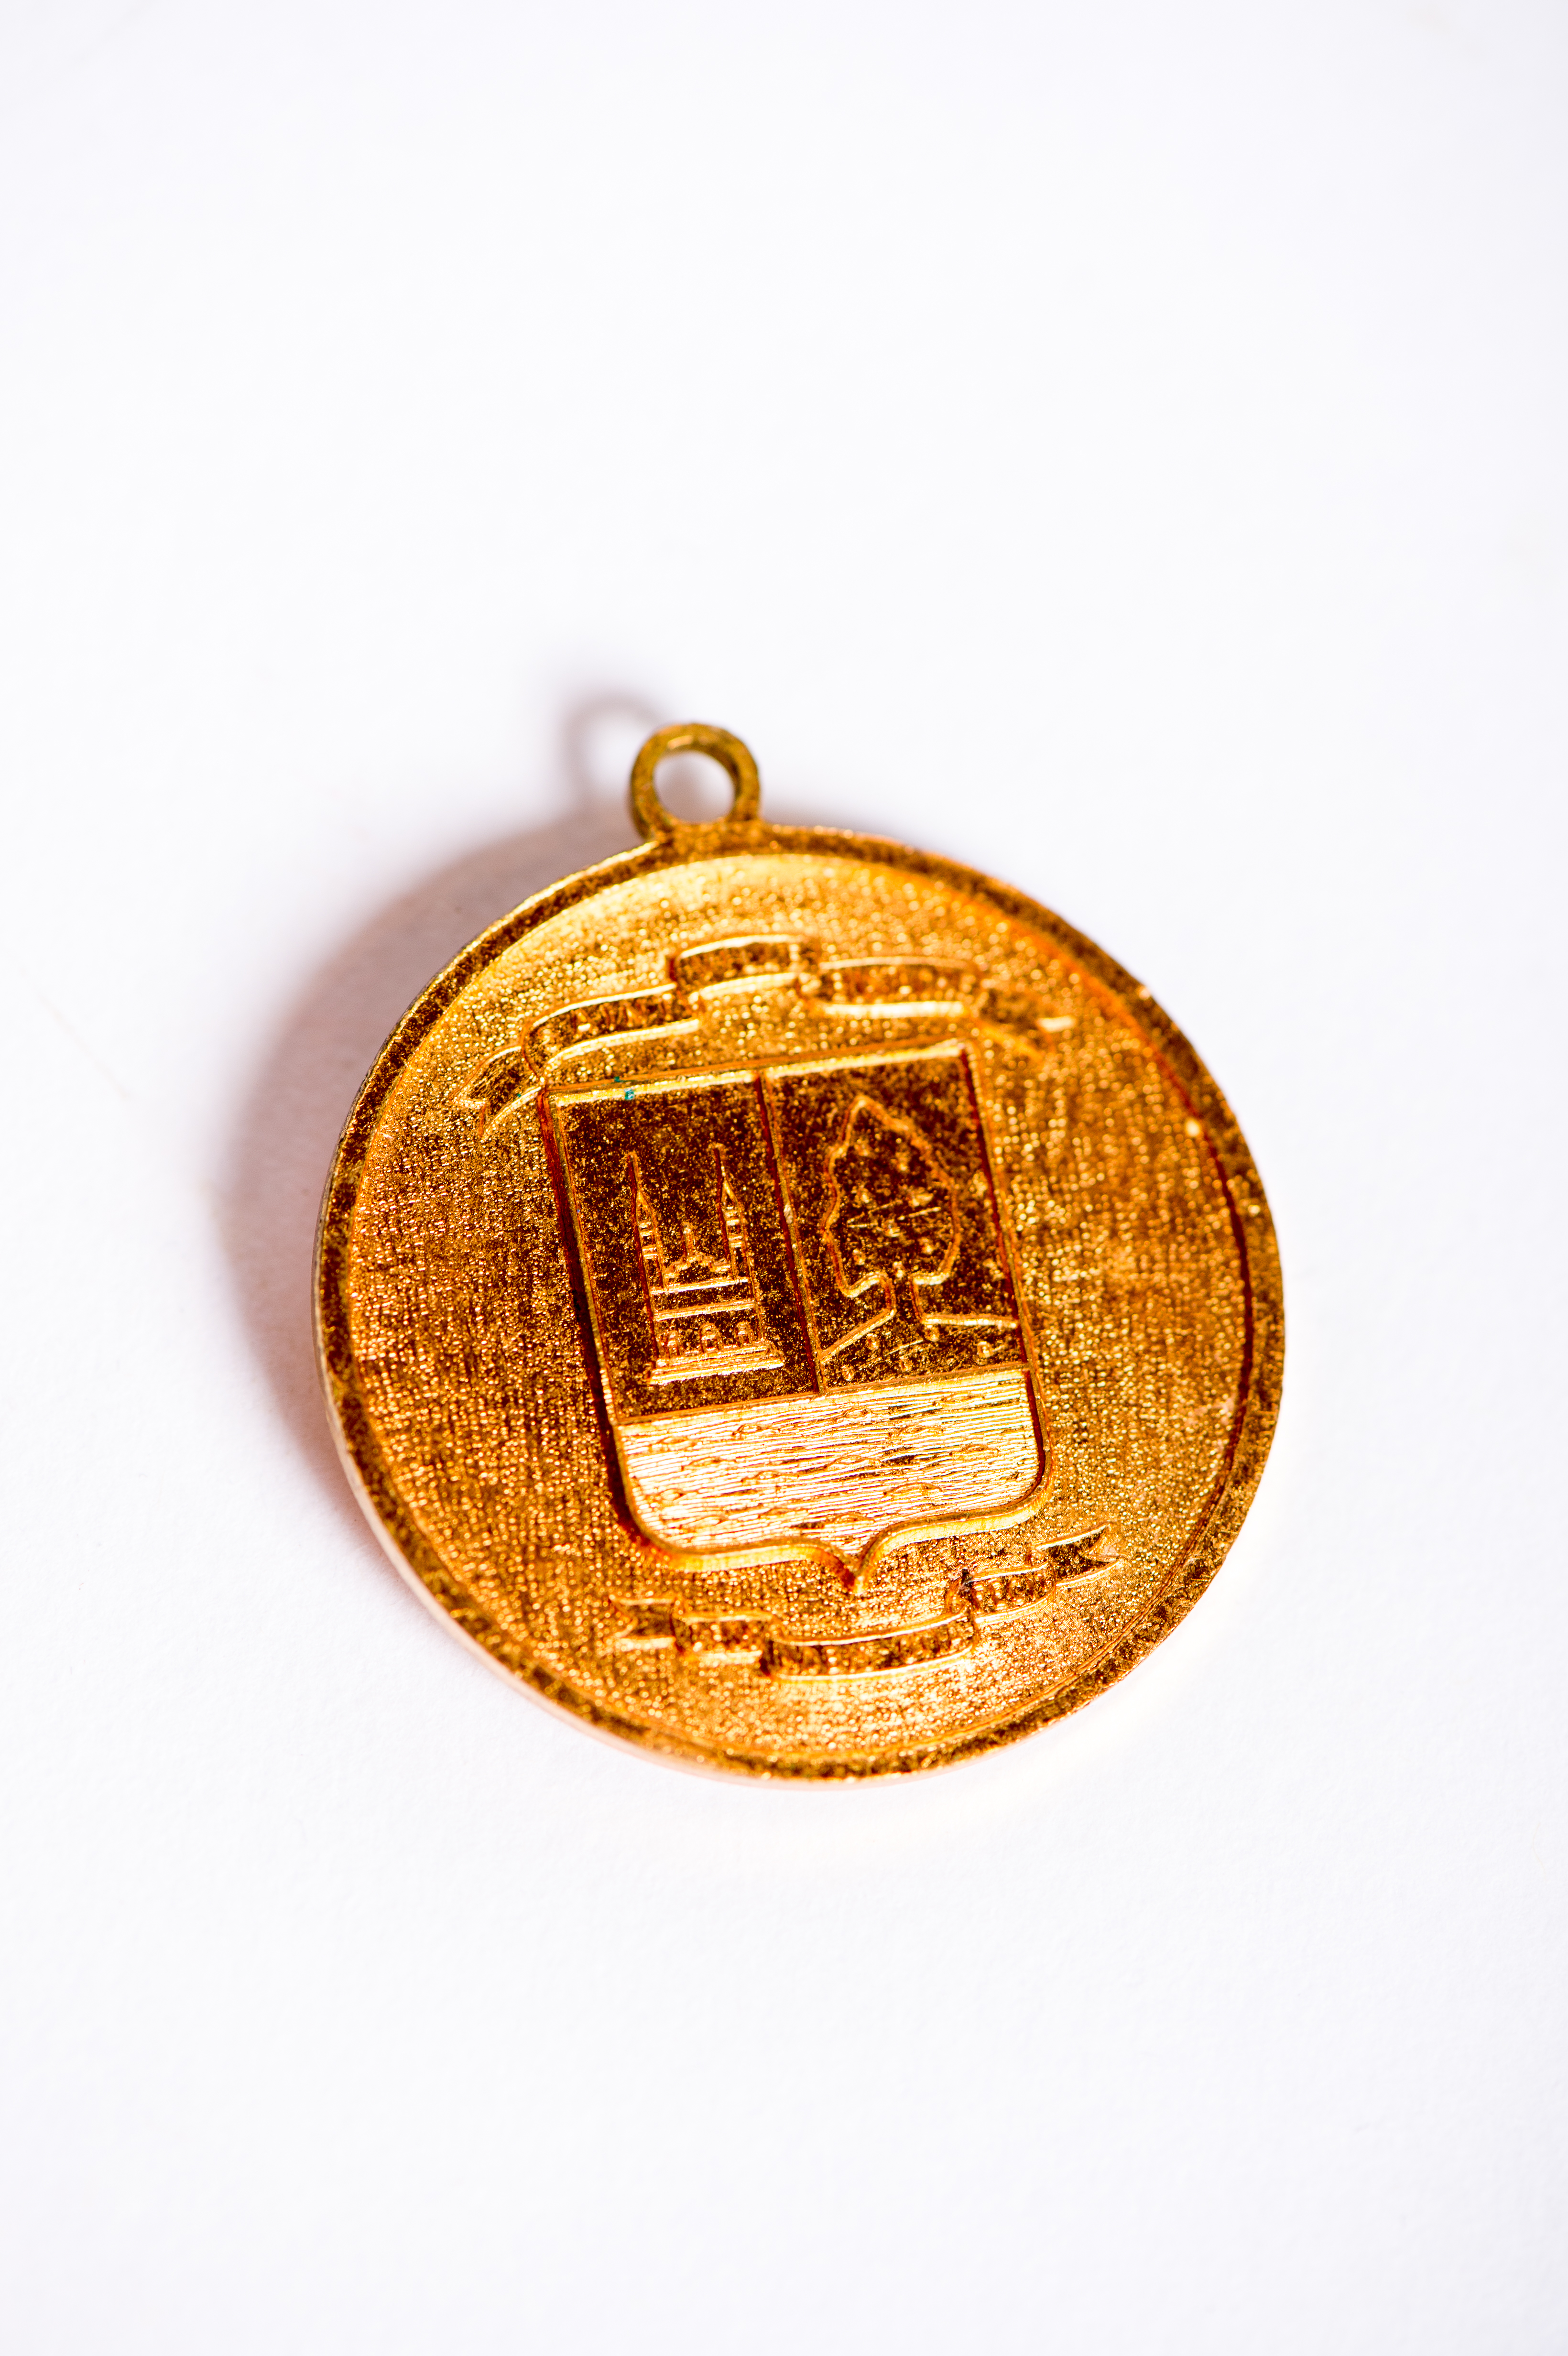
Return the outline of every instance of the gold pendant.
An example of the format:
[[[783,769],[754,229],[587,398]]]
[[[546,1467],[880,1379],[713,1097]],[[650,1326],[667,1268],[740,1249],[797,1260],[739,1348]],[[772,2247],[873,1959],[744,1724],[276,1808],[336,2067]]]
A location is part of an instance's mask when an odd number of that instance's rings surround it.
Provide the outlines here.
[[[752,756],[727,732],[695,724],[663,730],[637,755],[630,793],[644,846],[567,880],[490,928],[427,988],[382,1051],[346,1127],[323,1205],[316,1285],[320,1356],[345,1463],[394,1560],[491,1660],[598,1727],[687,1760],[764,1774],[820,1778],[909,1772],[983,1751],[1075,1708],[1124,1673],[1192,1605],[1231,1546],[1261,1474],[1275,1417],[1284,1344],[1280,1277],[1269,1211],[1242,1135],[1208,1072],[1146,991],[1062,920],[978,873],[879,839],[764,823]],[[733,810],[720,823],[677,823],[656,795],[658,762],[689,749],[711,755],[733,781]]]

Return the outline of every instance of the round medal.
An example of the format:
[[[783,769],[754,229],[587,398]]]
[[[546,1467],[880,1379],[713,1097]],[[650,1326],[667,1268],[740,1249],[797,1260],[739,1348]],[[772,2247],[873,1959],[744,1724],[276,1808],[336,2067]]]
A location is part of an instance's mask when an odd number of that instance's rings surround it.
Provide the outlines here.
[[[1263,1189],[1229,1108],[1190,1047],[1142,987],[1058,917],[979,873],[878,839],[765,823],[752,755],[726,731],[689,724],[654,736],[634,765],[631,803],[645,845],[561,883],[489,929],[426,989],[382,1052],[350,1116],[327,1186],[318,1248],[317,1316],[323,1370],[346,1465],[395,1561],[492,1661],[595,1726],[688,1761],[763,1774],[817,1778],[912,1772],[984,1751],[1075,1708],[1127,1670],[1189,1609],[1223,1558],[1259,1479],[1275,1418],[1284,1342],[1278,1258]],[[688,749],[717,758],[735,788],[722,822],[677,823],[656,796],[658,762]]]

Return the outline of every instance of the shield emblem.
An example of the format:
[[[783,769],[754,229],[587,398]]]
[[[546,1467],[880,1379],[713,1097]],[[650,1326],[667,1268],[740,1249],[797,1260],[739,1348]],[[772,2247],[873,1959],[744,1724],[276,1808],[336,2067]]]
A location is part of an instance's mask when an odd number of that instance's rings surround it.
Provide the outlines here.
[[[953,1041],[858,1057],[757,1063],[624,1085],[548,1086],[543,1094],[586,1301],[602,1391],[632,1515],[649,1540],[682,1554],[826,1548],[851,1579],[878,1542],[1019,1507],[1043,1478],[1047,1459],[1020,1312],[968,1049]]]

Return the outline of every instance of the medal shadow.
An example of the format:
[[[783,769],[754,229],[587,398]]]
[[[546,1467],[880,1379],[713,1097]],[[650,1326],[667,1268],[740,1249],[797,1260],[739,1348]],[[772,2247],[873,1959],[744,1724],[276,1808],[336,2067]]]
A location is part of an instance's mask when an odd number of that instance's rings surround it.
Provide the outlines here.
[[[336,1451],[315,1358],[312,1277],[315,1231],[326,1176],[347,1114],[387,1036],[428,982],[477,935],[539,891],[636,842],[624,791],[611,792],[593,775],[592,739],[609,725],[649,734],[662,721],[636,699],[607,695],[585,701],[568,714],[561,731],[566,806],[547,822],[474,849],[384,907],[311,972],[277,1023],[234,1123],[219,1189],[221,1234],[241,1319],[281,1417],[336,1507],[383,1563],[387,1560],[356,1503]]]

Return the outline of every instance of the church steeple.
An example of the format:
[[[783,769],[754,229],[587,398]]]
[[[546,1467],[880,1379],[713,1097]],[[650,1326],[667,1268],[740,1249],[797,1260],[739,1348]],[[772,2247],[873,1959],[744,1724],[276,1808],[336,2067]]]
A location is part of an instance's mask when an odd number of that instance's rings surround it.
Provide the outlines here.
[[[654,1383],[708,1378],[775,1363],[773,1346],[765,1323],[744,1213],[730,1175],[721,1144],[712,1146],[714,1205],[722,1249],[711,1258],[698,1248],[694,1223],[683,1217],[681,1257],[671,1262],[636,1153],[627,1156],[627,1170],[656,1363],[649,1378]]]

